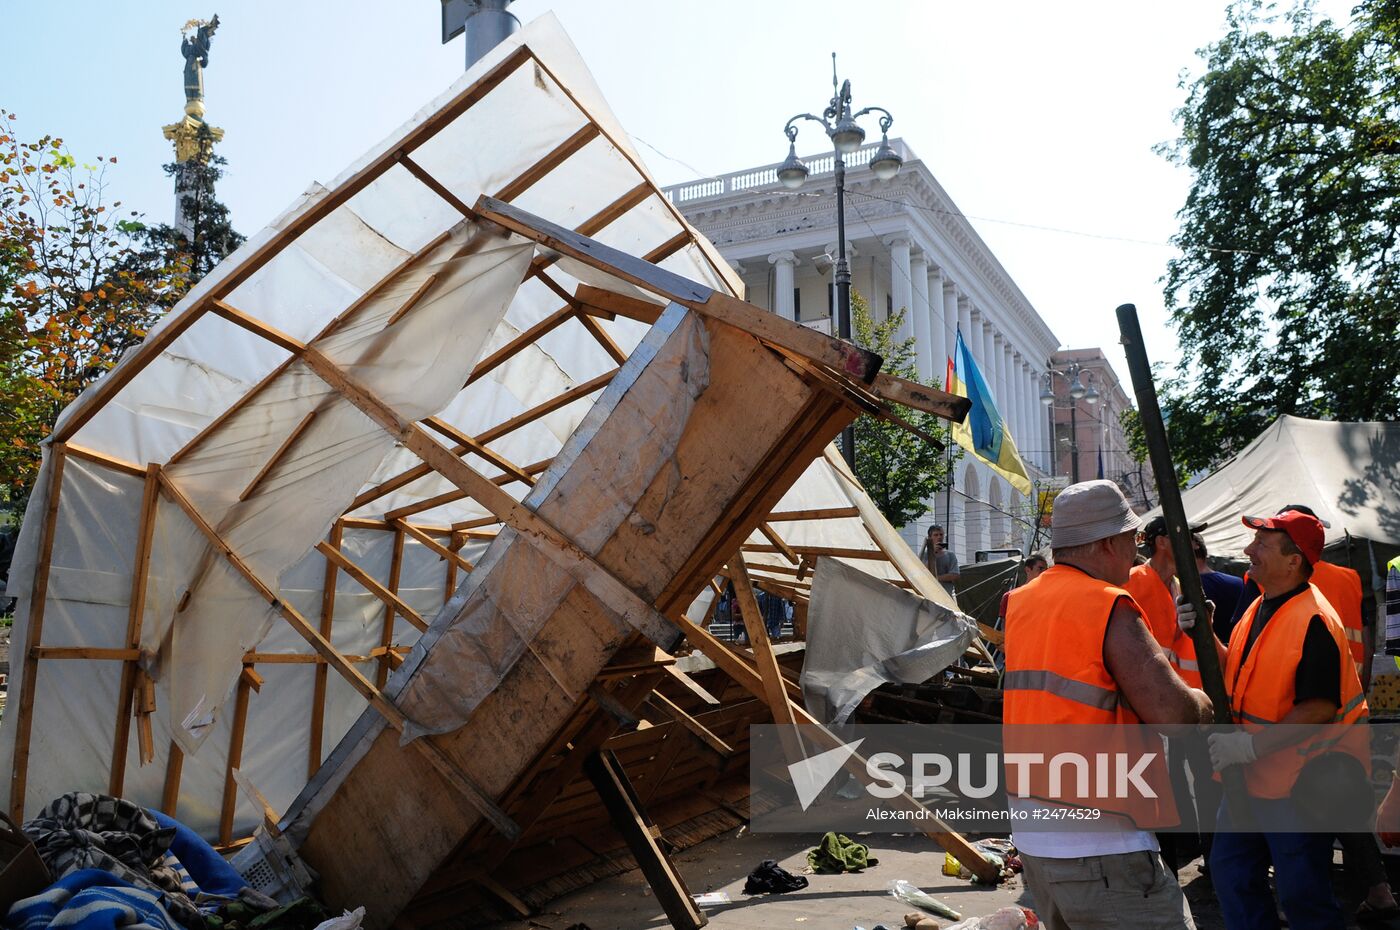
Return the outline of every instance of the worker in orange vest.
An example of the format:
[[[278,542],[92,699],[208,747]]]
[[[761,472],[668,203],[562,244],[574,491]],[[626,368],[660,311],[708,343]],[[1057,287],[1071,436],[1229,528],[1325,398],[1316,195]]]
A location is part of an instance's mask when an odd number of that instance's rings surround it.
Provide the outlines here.
[[[1273,864],[1280,903],[1292,930],[1340,930],[1345,922],[1330,885],[1331,835],[1306,831],[1302,813],[1290,795],[1305,765],[1328,750],[1327,742],[1291,725],[1342,724],[1349,734],[1335,740],[1335,750],[1352,754],[1363,769],[1369,771],[1369,746],[1365,729],[1352,726],[1365,721],[1368,711],[1337,611],[1308,582],[1322,554],[1324,531],[1316,517],[1290,509],[1272,517],[1243,517],[1256,536],[1244,552],[1250,559],[1250,573],[1261,592],[1232,631],[1228,648],[1216,642],[1234,720],[1245,728],[1209,736],[1210,755],[1217,772],[1236,764],[1243,767],[1251,821],[1269,832],[1229,832],[1245,818],[1232,815],[1229,796],[1222,805],[1209,863],[1227,929],[1236,930],[1279,925],[1266,874]],[[1194,609],[1185,602],[1178,607],[1179,624],[1188,632],[1197,620]]]
[[[1145,525],[1139,537],[1140,550],[1149,560],[1133,567],[1125,587],[1143,613],[1150,631],[1177,673],[1190,688],[1202,688],[1194,641],[1178,627],[1176,602],[1182,591],[1176,576],[1176,562],[1165,518],[1157,515]],[[1197,855],[1208,853],[1209,833],[1220,798],[1219,789],[1211,777],[1210,761],[1202,740],[1174,738],[1168,740],[1169,765],[1177,808],[1183,817],[1183,830],[1159,834],[1163,859],[1174,872]],[[1189,525],[1189,532],[1196,534],[1205,529],[1208,523]],[[1195,790],[1188,786],[1186,772],[1189,767]]]
[[[1211,720],[1211,703],[1203,692],[1189,688],[1174,671],[1148,630],[1139,609],[1124,588],[1135,557],[1135,535],[1142,524],[1115,483],[1100,479],[1071,485],[1058,495],[1052,519],[1052,566],[1031,582],[1009,593],[1005,632],[1004,719],[1008,732],[1023,724],[1195,724]],[[1026,883],[1041,921],[1052,930],[1116,930],[1120,928],[1195,928],[1188,906],[1173,875],[1163,865],[1156,836],[1110,813],[1095,831],[1015,829],[1014,841],[1022,857]],[[1013,817],[1021,799],[1012,797]]]

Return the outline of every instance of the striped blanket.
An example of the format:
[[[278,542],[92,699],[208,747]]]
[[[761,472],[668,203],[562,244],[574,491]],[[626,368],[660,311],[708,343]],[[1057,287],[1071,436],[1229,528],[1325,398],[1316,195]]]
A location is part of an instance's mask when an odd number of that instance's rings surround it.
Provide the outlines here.
[[[131,885],[108,872],[97,869],[81,869],[64,876],[40,894],[14,903],[3,922],[4,930],[183,930],[161,904],[159,893]]]

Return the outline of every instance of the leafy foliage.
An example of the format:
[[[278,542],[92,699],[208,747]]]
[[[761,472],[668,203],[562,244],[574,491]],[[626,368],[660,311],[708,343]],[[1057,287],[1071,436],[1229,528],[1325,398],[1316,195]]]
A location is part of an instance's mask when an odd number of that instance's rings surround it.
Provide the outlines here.
[[[926,512],[926,500],[947,485],[951,471],[948,455],[899,425],[864,414],[855,422],[856,475],[890,524],[900,528]],[[882,372],[918,381],[914,360],[914,338],[900,339],[899,332],[907,312],[902,308],[884,321],[874,321],[864,298],[852,291],[852,330],[855,343],[883,357]],[[933,415],[894,404],[895,414],[954,450],[954,463],[962,452],[952,443],[945,423]]]
[[[1271,15],[1258,0],[1240,0],[1229,10],[1227,35],[1202,51],[1208,71],[1187,86],[1187,101],[1178,114],[1182,136],[1165,151],[1195,174],[1175,241],[1183,254],[1169,264],[1165,292],[1184,355],[1165,399],[1174,455],[1185,473],[1211,466],[1237,451],[1280,414],[1343,420],[1395,419],[1400,413],[1400,285],[1394,265],[1400,206],[1400,6],[1397,0],[1362,0],[1348,26],[1317,17],[1306,0],[1284,16]]]
[[[140,342],[162,310],[172,305],[241,238],[227,228],[227,210],[212,197],[219,165],[201,166],[205,182],[203,216],[214,222],[197,228],[193,247],[169,227],[147,228],[135,213],[122,214],[120,201],[107,202],[107,172],[117,159],[98,157],[95,164],[80,164],[60,139],[48,135],[27,143],[19,138],[15,115],[0,109],[0,398],[0,485],[14,509],[21,510],[39,470],[41,441],[51,432],[60,412],[89,384],[114,365],[123,352]]]

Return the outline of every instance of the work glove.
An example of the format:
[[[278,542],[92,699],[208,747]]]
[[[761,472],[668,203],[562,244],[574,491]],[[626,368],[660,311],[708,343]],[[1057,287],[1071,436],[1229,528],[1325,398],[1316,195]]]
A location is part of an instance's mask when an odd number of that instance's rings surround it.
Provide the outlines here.
[[[1381,841],[1385,846],[1392,847],[1400,846],[1400,786],[1400,779],[1393,778],[1391,785],[1377,812],[1376,831]]]
[[[1230,766],[1253,762],[1257,758],[1252,734],[1245,731],[1239,731],[1211,733],[1208,737],[1209,748],[1213,769],[1218,773]]]
[[[1198,619],[1195,608],[1183,594],[1176,599],[1177,621],[1179,628],[1189,637]],[[1208,599],[1205,603],[1207,612],[1206,621],[1208,625],[1212,622],[1216,604]]]

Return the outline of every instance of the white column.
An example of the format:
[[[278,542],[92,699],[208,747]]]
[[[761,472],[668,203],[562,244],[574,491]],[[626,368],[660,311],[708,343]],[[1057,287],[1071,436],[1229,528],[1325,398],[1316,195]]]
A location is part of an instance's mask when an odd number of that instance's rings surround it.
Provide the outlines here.
[[[1029,448],[1033,447],[1028,431],[1028,423],[1025,417],[1024,381],[1020,354],[1008,346],[1008,374],[1009,388],[1014,415],[1014,436],[1019,447],[1023,447],[1022,456],[1028,463],[1031,459]]]
[[[911,255],[909,238],[902,236],[889,236],[882,241],[890,249],[891,303],[893,312],[897,312],[902,308],[906,310],[904,323],[898,333],[898,339],[908,339],[913,334],[911,317],[913,312]]]
[[[958,293],[955,286],[952,290],[953,299],[956,309],[957,324],[965,344],[970,353],[975,357],[979,355],[981,350],[980,329],[975,328],[972,321],[972,311],[970,299]]]
[[[930,326],[930,315],[927,258],[922,254],[910,258],[910,271],[912,278],[913,303],[908,312],[915,340],[915,361],[920,381],[928,380],[934,372],[932,344]]]
[[[1055,446],[1055,438],[1054,431],[1050,423],[1051,409],[1038,400],[1039,408],[1038,420],[1042,438],[1042,447],[1045,451],[1045,468],[1053,474],[1056,470],[1057,450]],[[1037,386],[1037,399],[1045,376],[1045,371],[1037,364],[1036,368]]]
[[[930,375],[940,383],[946,378],[946,360],[949,353],[947,348],[948,342],[944,328],[944,281],[941,271],[935,267],[927,266],[925,282],[928,299],[928,317],[930,337],[929,343],[931,363]]]
[[[798,260],[791,251],[782,251],[768,255],[768,262],[775,267],[775,278],[772,311],[783,319],[796,320],[794,296],[794,270]]]
[[[1010,424],[1012,407],[1010,401],[1008,364],[1009,354],[1009,345],[1004,334],[997,332],[994,339],[994,349],[997,378],[997,383],[995,388],[998,407],[1004,422]]]
[[[995,398],[995,367],[996,349],[994,328],[984,312],[974,307],[974,324],[979,330],[976,353],[978,364],[985,382]]]
[[[951,280],[945,277],[943,287],[943,334],[945,354],[945,359],[940,364],[946,367],[947,358],[954,355],[956,344],[956,332],[961,322],[958,293],[956,286]],[[965,335],[968,331],[968,327],[964,325],[963,330]]]

